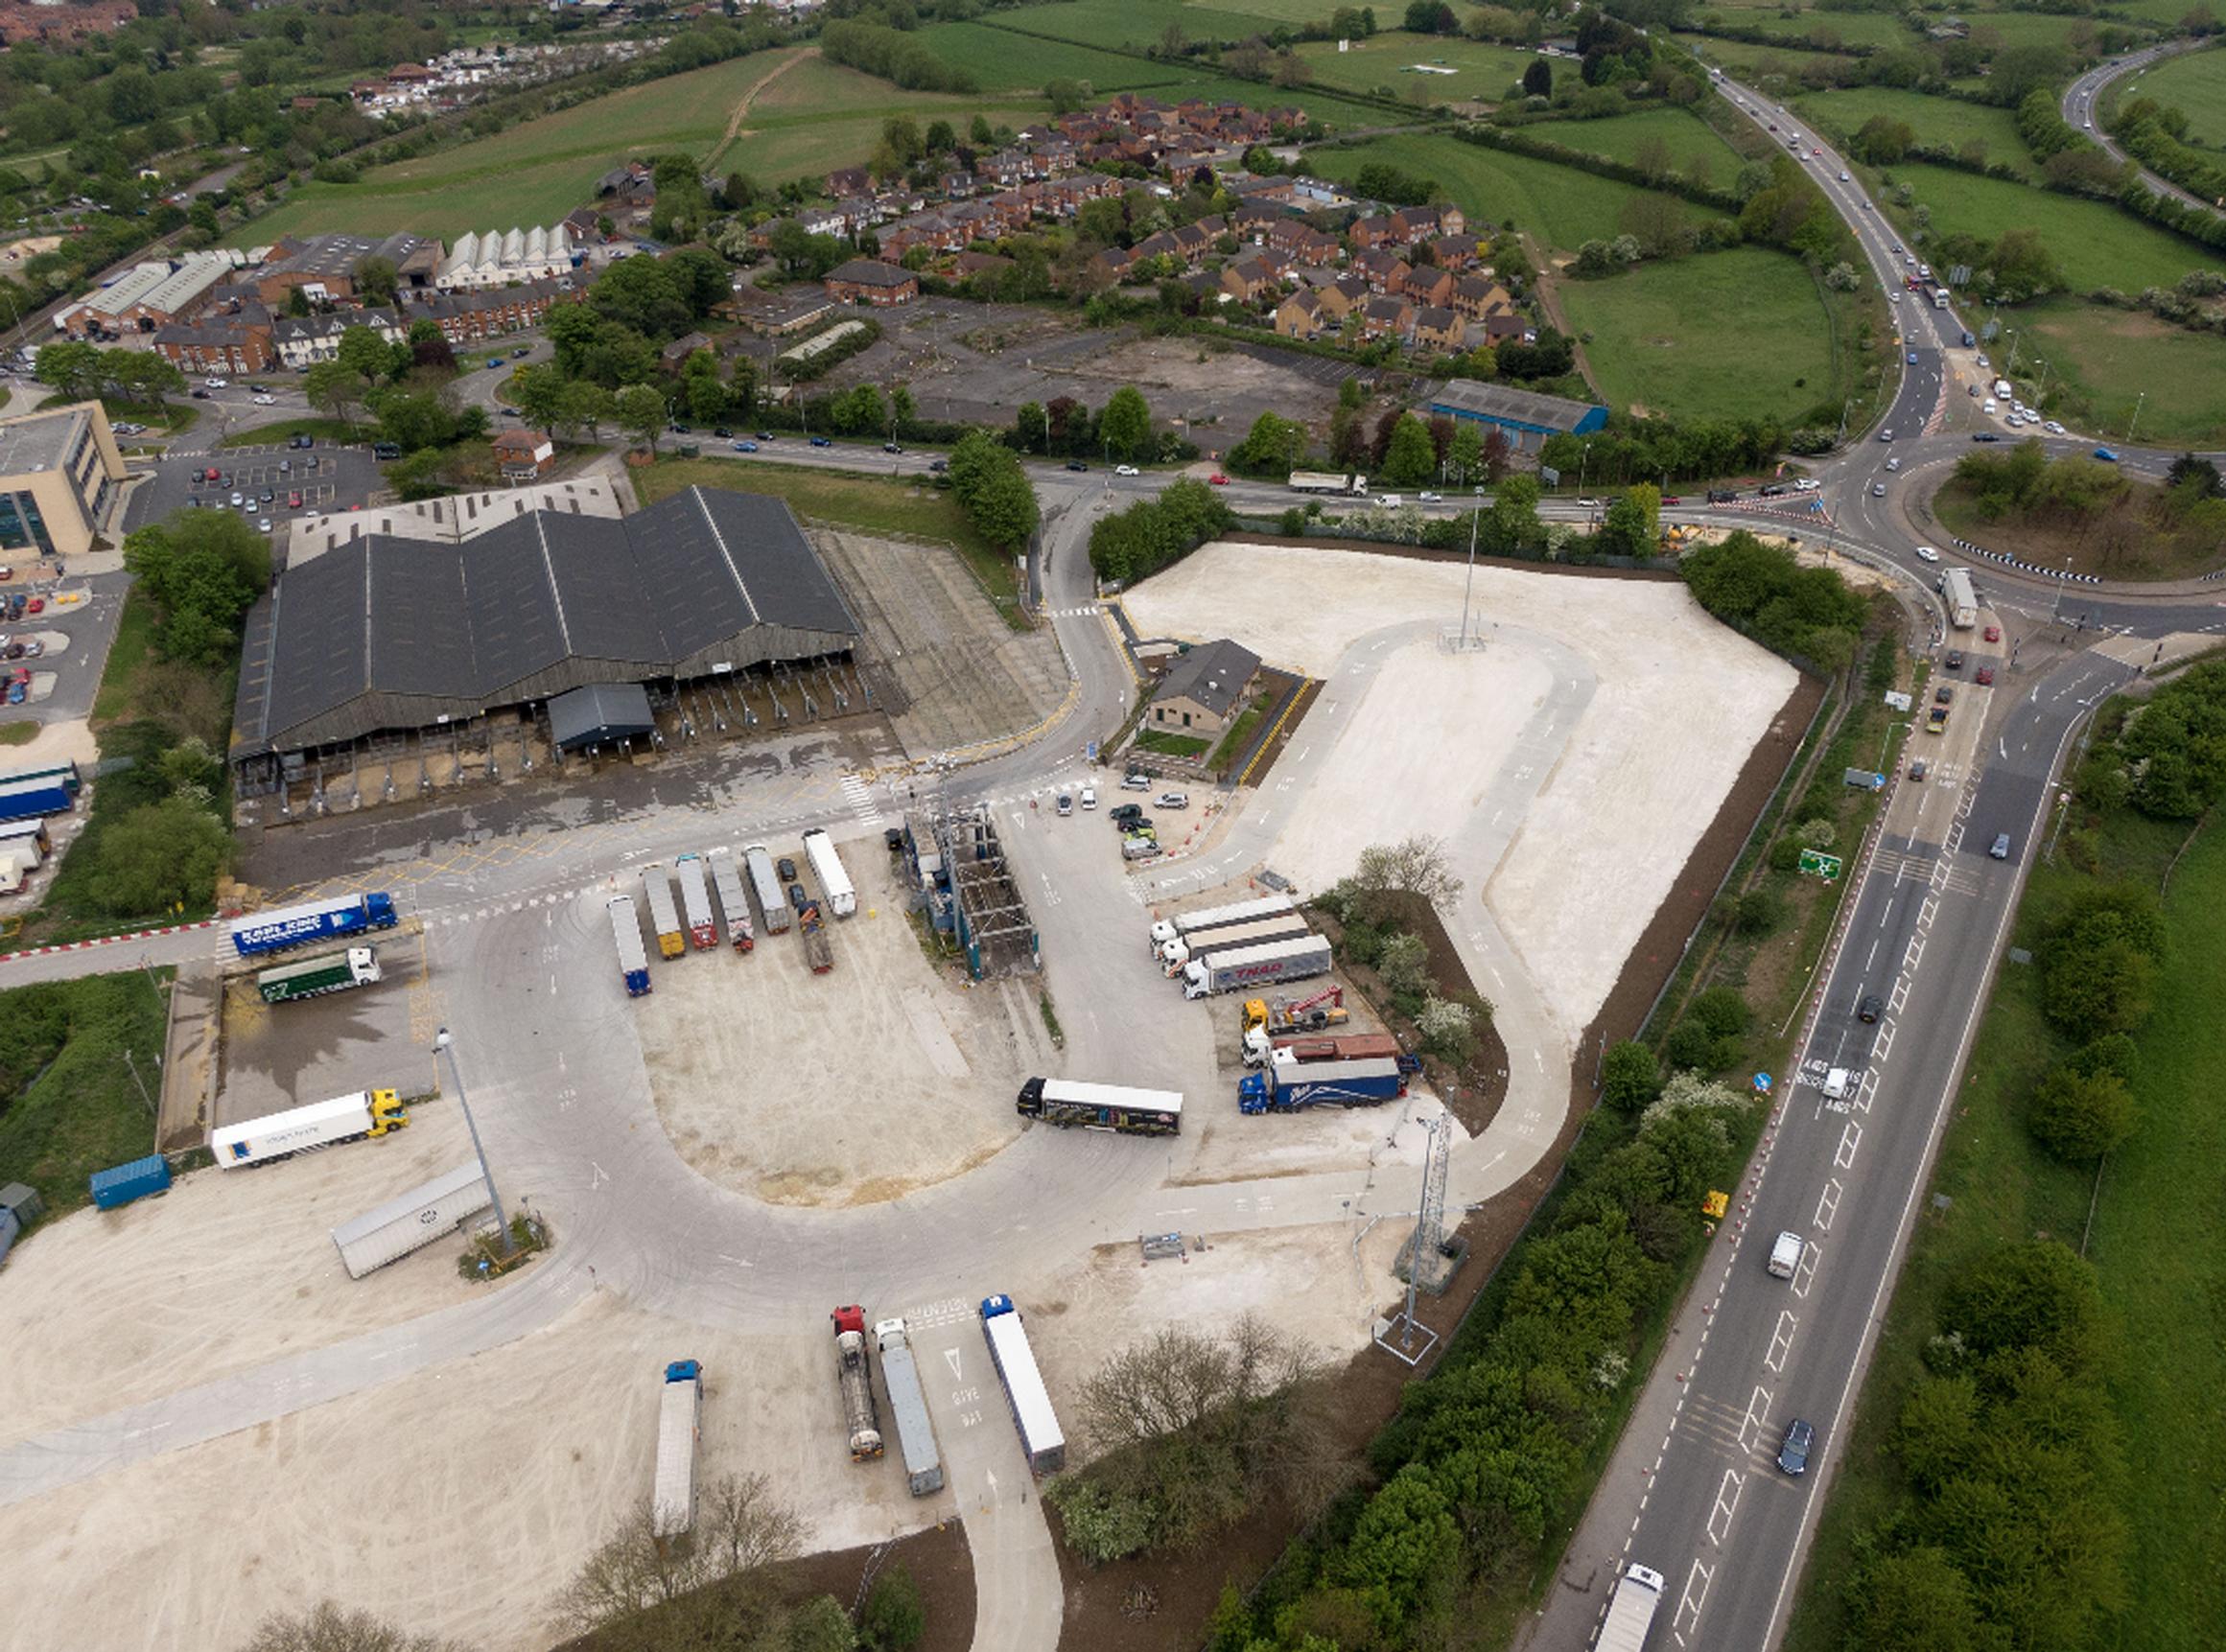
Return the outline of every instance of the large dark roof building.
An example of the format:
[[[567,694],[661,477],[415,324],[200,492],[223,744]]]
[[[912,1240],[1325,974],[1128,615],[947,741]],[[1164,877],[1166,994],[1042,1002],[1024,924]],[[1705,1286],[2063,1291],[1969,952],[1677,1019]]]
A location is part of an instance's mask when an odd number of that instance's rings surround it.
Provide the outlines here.
[[[853,648],[861,628],[784,500],[772,497],[691,488],[622,521],[547,510],[518,517],[457,545],[374,534],[337,546],[288,570],[248,618],[231,757],[239,762],[479,716],[492,710],[541,702],[585,685],[686,681],[769,663],[841,655]]]

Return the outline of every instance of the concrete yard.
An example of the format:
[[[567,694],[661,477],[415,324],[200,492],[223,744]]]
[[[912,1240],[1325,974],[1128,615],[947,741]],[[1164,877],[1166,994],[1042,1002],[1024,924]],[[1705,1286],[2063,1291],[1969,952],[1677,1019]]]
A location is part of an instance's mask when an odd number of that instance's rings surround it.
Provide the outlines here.
[[[1123,598],[1139,634],[1203,640],[1228,635],[1256,649],[1267,663],[1327,678],[1323,705],[1339,698],[1338,673],[1379,665],[1339,748],[1282,822],[1274,863],[1313,889],[1345,874],[1358,848],[1424,831],[1450,837],[1473,819],[1549,684],[1589,675],[1588,701],[1573,725],[1542,732],[1560,754],[1524,819],[1499,824],[1515,834],[1481,894],[1564,1026],[1582,1027],[1597,1011],[1674,879],[1796,681],[1793,668],[1707,617],[1677,582],[1601,579],[1487,564],[1475,570],[1475,609],[1487,630],[1487,650],[1459,658],[1437,651],[1437,628],[1459,626],[1464,566],[1315,547],[1259,547],[1214,543]],[[1345,658],[1355,641],[1402,623],[1415,629],[1358,662]]]
[[[359,1281],[350,1280],[330,1239],[330,1229],[470,1158],[472,1150],[459,1109],[438,1101],[418,1105],[404,1131],[248,1170],[204,1169],[176,1180],[168,1194],[106,1213],[85,1208],[49,1225],[11,1256],[6,1272],[10,1353],[0,1363],[0,1445],[439,1310],[489,1289],[461,1281],[455,1267],[461,1241],[436,1243]],[[99,1381],[84,1380],[97,1358]]]
[[[962,1173],[994,1154],[1020,1131],[1013,1099],[1031,1071],[1056,1071],[1029,984],[1013,980],[971,989],[954,970],[930,965],[917,941],[889,858],[861,843],[844,856],[859,898],[855,917],[830,921],[834,967],[823,976],[808,971],[797,933],[761,937],[750,956],[721,948],[653,967],[654,991],[638,1005],[640,1035],[660,1118],[681,1156],[710,1180],[773,1203],[839,1206],[888,1200]],[[772,851],[802,858],[799,845],[775,843]]]
[[[255,969],[241,967],[225,981],[220,1084],[210,1117],[215,1126],[230,1125],[349,1093],[389,1087],[405,1095],[433,1086],[432,1040],[437,1026],[422,935],[397,931],[371,937],[383,978],[374,984],[293,1003],[265,1005],[254,987]],[[294,961],[283,954],[269,963]]]

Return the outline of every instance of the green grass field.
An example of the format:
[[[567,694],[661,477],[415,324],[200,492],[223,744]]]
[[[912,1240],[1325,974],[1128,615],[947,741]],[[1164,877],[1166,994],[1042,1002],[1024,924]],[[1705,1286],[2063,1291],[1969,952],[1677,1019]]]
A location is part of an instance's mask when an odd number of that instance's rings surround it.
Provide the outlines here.
[[[1958,150],[1971,141],[1984,143],[1986,160],[2030,171],[2030,157],[2009,110],[1894,88],[1864,87],[1806,94],[1790,105],[1801,118],[1817,126],[1844,143],[1869,119],[1879,115],[1907,124],[1919,142]]]
[[[2217,264],[2216,255],[2138,220],[2113,206],[1943,168],[1908,164],[1890,170],[1892,179],[1913,184],[1916,203],[1929,206],[1936,231],[1961,230],[1989,241],[2013,227],[2036,230],[2061,265],[2073,292],[2087,292],[2105,286],[2134,293],[2150,285],[2171,286],[2191,269]],[[1908,230],[1912,221],[1908,209],[1888,209],[1898,228]]]
[[[1771,73],[1796,77],[1811,62],[1843,62],[1843,57],[1786,47],[1765,46],[1690,34],[1679,34],[1675,36],[1678,43],[1699,55],[1705,60],[1720,64],[1752,85]]]
[[[1623,204],[1640,191],[1627,185],[1563,166],[1441,138],[1395,135],[1347,148],[1311,151],[1310,160],[1327,176],[1347,180],[1370,161],[1381,161],[1441,183],[1450,198],[1474,220],[1497,222],[1508,218],[1555,247],[1573,252],[1585,240],[1614,234]]]
[[[2188,138],[2214,148],[2226,147],[2226,50],[2213,49],[2179,56],[2144,73],[2138,96],[2150,96],[2182,109],[2189,118]]]
[[[1534,54],[1506,46],[1456,37],[1425,37],[1395,31],[1350,42],[1349,50],[1340,54],[1334,41],[1309,42],[1294,48],[1312,67],[1317,85],[1358,92],[1386,88],[1402,100],[1418,95],[1427,104],[1464,100],[1500,101],[1536,58]],[[1441,65],[1457,71],[1451,76],[1416,73],[1412,64]],[[1557,62],[1556,69],[1574,67]]]
[[[1675,167],[1689,177],[1698,160],[1706,178],[1720,185],[1729,184],[1743,158],[1720,134],[1690,111],[1664,107],[1593,120],[1541,122],[1522,128],[1524,132],[1569,148],[1628,163],[1636,163],[1641,146],[1657,137],[1666,144]]]
[[[1058,3],[996,12],[994,19],[1017,29],[1085,46],[1140,50],[1161,42],[1170,24],[1180,28],[1188,41],[1239,41],[1269,33],[1278,26],[1325,17],[1334,7],[1315,0],[1297,0],[1301,8],[1285,16],[1271,0],[1259,5],[1237,3],[1217,7],[1186,4],[1183,0],[1062,0]]]
[[[2198,1652],[2214,1644],[2226,1547],[2215,1487],[2226,1473],[2226,1438],[2215,1426],[2216,1396],[2226,1389],[2226,1359],[2217,1331],[2217,1255],[2226,1239],[2226,1210],[2216,1198],[2216,1167],[2226,1152],[2226,1029],[2215,1010],[2226,985],[2226,833],[2213,827],[2178,862],[2166,908],[2169,946],[2132,1086],[2144,1113],[2141,1128],[2109,1160],[2087,1245],[2106,1300],[2122,1318],[2127,1370],[2111,1396],[2127,1434],[2130,1613],[2121,1645],[2150,1652]],[[1939,1292],[1978,1256],[2003,1244],[2046,1234],[2076,1246],[2085,1228],[2093,1177],[2043,1154],[2023,1126],[2022,1102],[2064,1047],[2039,1014],[2034,970],[2008,965],[1985,1015],[1931,1186],[1953,1202],[1920,1221],[1856,1415],[1848,1455],[1827,1504],[1787,1643],[1790,1652],[1829,1652],[1847,1643],[1838,1586],[1849,1573],[1853,1541],[1896,1501],[1901,1477],[1883,1445],[1920,1363]],[[2187,828],[2128,815],[2103,828],[2105,871],[2153,889]],[[2017,944],[2030,946],[2040,922],[2088,879],[2060,865],[2036,865],[2018,926]]]
[[[1561,305],[1579,335],[1590,334],[1584,353],[1602,390],[1613,406],[1681,417],[1794,417],[1827,396],[1832,373],[1830,321],[1813,281],[1797,259],[1766,248],[1745,247],[1643,267],[1621,276],[1592,281],[1563,281],[1558,289]]]
[[[2027,361],[2037,355],[2070,384],[2094,424],[2113,438],[2123,439],[2139,409],[2135,434],[2141,442],[2208,447],[2226,439],[2226,337],[2175,328],[2144,314],[2106,309],[2067,297],[2021,310],[2015,319]]]
[[[1881,47],[1904,44],[1912,38],[1897,15],[1885,12],[1803,11],[1787,17],[1777,8],[1726,12],[1726,25],[1785,37],[1789,43],[1832,42],[1842,48]]]
[[[122,1057],[129,1049],[151,1095],[154,1092],[164,1039],[166,1003],[153,982],[137,968],[117,973],[19,988],[0,994],[0,1181],[24,1181],[39,1192],[49,1218],[89,1202],[89,1175],[153,1152],[154,1120]]]
[[[1053,28],[1049,20],[1038,21],[1032,11],[994,13],[994,21],[936,24],[920,32],[920,38],[947,61],[971,70],[986,93],[1037,92],[1051,80],[1065,78],[1088,82],[1095,95],[1104,96],[1125,89],[1151,90],[1171,86],[1190,74],[1185,65],[1146,61],[1078,42],[1019,34],[1019,29]]]

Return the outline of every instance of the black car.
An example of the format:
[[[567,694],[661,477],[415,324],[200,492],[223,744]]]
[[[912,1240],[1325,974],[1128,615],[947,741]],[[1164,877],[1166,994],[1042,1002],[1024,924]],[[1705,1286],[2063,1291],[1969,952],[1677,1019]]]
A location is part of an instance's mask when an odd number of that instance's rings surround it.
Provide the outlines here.
[[[768,430],[761,430],[755,432],[755,438],[761,442],[769,442],[775,439],[773,433]]]
[[[730,429],[723,427],[715,427],[713,433],[716,437],[722,439],[732,439],[733,433]]]
[[[1813,1425],[1797,1417],[1789,1423],[1777,1460],[1777,1467],[1785,1474],[1797,1477],[1803,1475],[1813,1449],[1815,1435]]]
[[[893,441],[883,443],[882,450],[885,454],[900,454],[903,452],[902,446]]]
[[[786,887],[786,893],[789,904],[794,912],[802,914],[805,908],[811,904],[809,897],[801,883],[790,882]]]
[[[798,876],[797,865],[791,858],[783,857],[776,862],[776,869],[778,876],[783,883],[792,883]]]
[[[1946,705],[1952,703],[1954,692],[1954,685],[1942,684],[1935,688],[1934,698],[1935,704]]]
[[[212,393],[205,388],[196,387],[191,392],[192,399],[212,399]]]
[[[2002,438],[1998,432],[1990,431],[1981,431],[1973,433],[1972,440],[1979,443],[1998,443]]]
[[[1874,1024],[1878,1022],[1883,1012],[1884,1005],[1881,996],[1876,994],[1864,995],[1859,1004],[1858,1012],[1859,1020],[1866,1024]]]
[[[1947,670],[1954,671],[1960,670],[1964,663],[1964,657],[1962,651],[1956,649],[1951,649],[1946,656],[1944,663]]]
[[[1066,463],[1066,471],[1079,473],[1087,472],[1089,468],[1085,462],[1078,459],[1071,459]]]
[[[1142,814],[1141,806],[1135,803],[1122,803],[1110,810],[1109,819],[1117,826],[1125,826],[1128,822],[1140,818]]]
[[[1760,497],[1780,497],[1785,495],[1790,491],[1786,485],[1775,483],[1763,485],[1758,491]]]

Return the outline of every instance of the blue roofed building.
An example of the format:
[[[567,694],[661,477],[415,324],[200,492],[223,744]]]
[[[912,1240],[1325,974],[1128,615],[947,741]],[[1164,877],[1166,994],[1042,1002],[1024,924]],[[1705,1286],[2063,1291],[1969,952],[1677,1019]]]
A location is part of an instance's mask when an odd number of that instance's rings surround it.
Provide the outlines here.
[[[1475,381],[1456,379],[1447,383],[1427,404],[1428,414],[1467,420],[1497,427],[1518,450],[1535,452],[1548,436],[1562,434],[1585,434],[1604,429],[1608,411],[1603,406]]]

